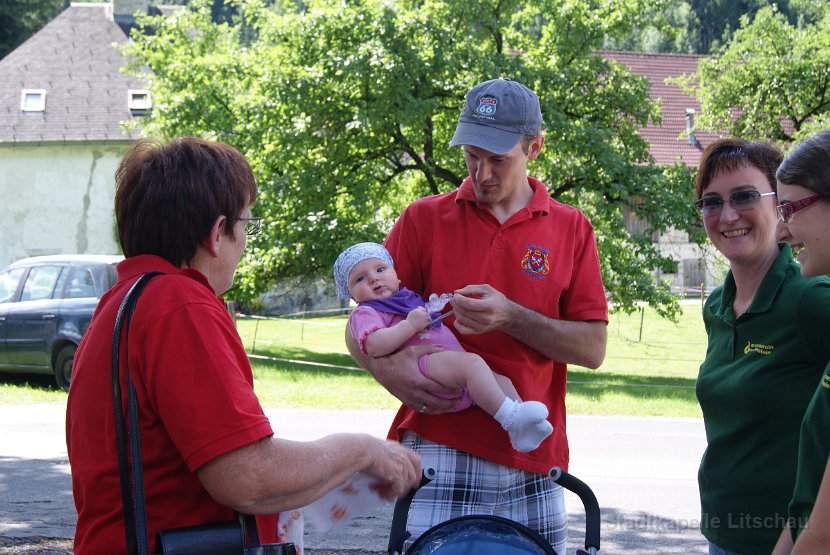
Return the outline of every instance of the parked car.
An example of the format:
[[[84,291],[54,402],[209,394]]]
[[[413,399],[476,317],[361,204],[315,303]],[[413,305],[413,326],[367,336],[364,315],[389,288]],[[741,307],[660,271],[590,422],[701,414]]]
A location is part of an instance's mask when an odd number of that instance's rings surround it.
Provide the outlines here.
[[[99,299],[116,281],[116,265],[124,257],[112,255],[54,255],[27,258],[13,263],[0,272],[0,371],[9,372],[54,374],[57,385],[65,390],[69,388],[75,351],[88,326]]]

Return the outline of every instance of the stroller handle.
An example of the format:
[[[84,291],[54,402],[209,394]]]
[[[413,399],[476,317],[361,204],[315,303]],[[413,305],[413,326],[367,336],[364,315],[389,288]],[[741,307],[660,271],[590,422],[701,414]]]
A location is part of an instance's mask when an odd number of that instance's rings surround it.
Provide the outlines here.
[[[412,489],[406,496],[402,498],[395,504],[392,521],[392,525],[387,553],[391,555],[396,555],[401,554],[405,540],[409,538],[411,534],[406,529],[407,514],[413,498],[417,491],[422,487],[435,479],[436,471],[433,467],[423,468],[421,480],[417,487]]]
[[[553,481],[570,491],[576,494],[582,502],[585,509],[586,519],[585,544],[585,548],[588,552],[579,551],[578,554],[585,553],[592,555],[596,554],[600,547],[600,510],[597,498],[589,486],[574,476],[563,470],[559,467],[554,467],[549,471],[549,475]]]
[[[565,471],[558,467],[553,467],[548,474],[553,481],[577,495],[584,505],[586,516],[585,550],[578,550],[576,555],[596,555],[600,547],[600,509],[596,497],[588,485]],[[403,544],[410,535],[406,530],[406,517],[413,498],[418,489],[435,479],[436,469],[428,467],[424,469],[421,481],[418,487],[410,491],[408,495],[398,501],[395,505],[387,554],[392,555],[400,555],[403,551]]]

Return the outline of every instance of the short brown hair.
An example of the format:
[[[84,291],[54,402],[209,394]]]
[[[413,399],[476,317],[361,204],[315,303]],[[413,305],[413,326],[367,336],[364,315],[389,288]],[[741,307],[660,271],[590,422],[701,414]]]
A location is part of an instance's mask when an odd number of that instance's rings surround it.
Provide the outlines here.
[[[146,253],[157,255],[177,266],[190,263],[201,241],[205,239],[217,218],[223,215],[227,218],[224,227],[224,232],[233,238],[235,226],[245,206],[254,202],[257,192],[254,176],[245,158],[235,149],[225,144],[187,137],[164,144],[150,139],[142,140],[131,147],[116,170],[115,210],[120,244],[126,258]]]
[[[756,168],[765,175],[773,191],[777,191],[775,176],[776,171],[782,160],[783,154],[777,146],[768,142],[751,142],[735,138],[729,138],[716,141],[708,146],[704,151],[700,159],[695,187],[695,199],[700,199],[704,191],[717,174],[724,171],[732,171],[743,166],[751,166]]]

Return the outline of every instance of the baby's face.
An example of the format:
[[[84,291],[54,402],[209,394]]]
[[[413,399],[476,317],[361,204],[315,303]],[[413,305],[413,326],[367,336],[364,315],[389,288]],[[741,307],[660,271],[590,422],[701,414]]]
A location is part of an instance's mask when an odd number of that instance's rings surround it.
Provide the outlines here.
[[[386,298],[399,291],[400,282],[393,267],[381,259],[371,258],[362,261],[355,265],[350,272],[348,279],[348,289],[353,299],[357,302],[361,302]]]

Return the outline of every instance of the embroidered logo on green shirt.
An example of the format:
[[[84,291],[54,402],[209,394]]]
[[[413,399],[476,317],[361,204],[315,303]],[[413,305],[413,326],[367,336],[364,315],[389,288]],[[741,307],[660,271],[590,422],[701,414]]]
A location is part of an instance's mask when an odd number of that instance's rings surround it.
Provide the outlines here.
[[[826,389],[830,389],[830,375],[826,374],[823,377],[822,383],[822,387]]]
[[[774,346],[770,345],[758,344],[754,344],[748,341],[744,349],[744,354],[748,354],[754,352],[765,356],[770,355],[774,348]]]

